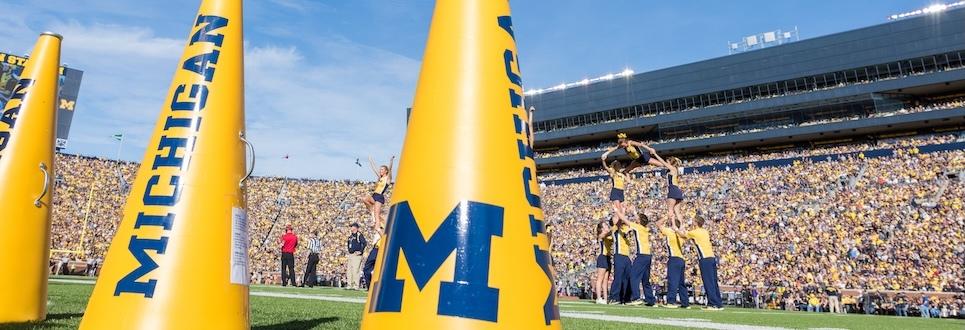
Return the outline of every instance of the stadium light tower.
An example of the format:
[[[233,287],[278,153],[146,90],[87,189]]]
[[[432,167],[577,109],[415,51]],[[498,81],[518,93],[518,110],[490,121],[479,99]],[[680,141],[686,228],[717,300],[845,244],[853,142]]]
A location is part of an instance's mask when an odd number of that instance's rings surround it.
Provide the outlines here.
[[[570,83],[564,83],[545,89],[530,89],[525,91],[523,95],[530,96],[537,95],[546,92],[559,91],[580,86],[584,86],[603,81],[609,81],[619,77],[628,78],[630,77],[636,72],[628,67],[618,73],[611,73],[595,78],[585,78],[579,81]]]
[[[947,3],[949,4],[941,3],[935,3],[923,8],[908,12],[890,15],[887,20],[898,20],[917,16],[931,14],[935,14],[943,12],[947,10],[965,6],[965,1],[957,1],[959,2]]]

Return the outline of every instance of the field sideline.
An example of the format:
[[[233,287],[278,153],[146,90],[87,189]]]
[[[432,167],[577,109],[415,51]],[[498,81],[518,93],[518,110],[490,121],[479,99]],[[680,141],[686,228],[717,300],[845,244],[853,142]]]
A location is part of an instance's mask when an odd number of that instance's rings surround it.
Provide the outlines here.
[[[697,328],[710,329],[933,329],[965,329],[965,320],[902,318],[885,316],[841,315],[728,308],[720,312],[668,309],[652,307],[603,306],[585,301],[563,301],[560,305],[564,329],[626,329],[630,328],[669,329]],[[251,289],[252,329],[358,329],[360,320],[362,303],[365,297],[363,292],[328,288],[288,288],[254,285]],[[49,292],[50,308],[47,321],[43,323],[0,326],[0,329],[77,329],[94,282],[90,278],[76,277],[56,277],[51,280]]]

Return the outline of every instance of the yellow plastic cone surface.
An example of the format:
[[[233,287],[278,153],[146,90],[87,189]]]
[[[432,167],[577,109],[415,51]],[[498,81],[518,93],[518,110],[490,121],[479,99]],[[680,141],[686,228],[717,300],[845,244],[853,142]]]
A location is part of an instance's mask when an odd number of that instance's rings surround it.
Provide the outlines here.
[[[46,318],[48,266],[50,238],[52,188],[53,180],[53,160],[56,120],[56,106],[60,59],[61,36],[51,33],[44,33],[39,38],[24,68],[13,95],[0,115],[0,266],[0,323],[39,321]]]
[[[523,92],[508,1],[504,0],[438,0],[436,4],[412,111],[403,148],[396,187],[392,197],[386,230],[386,241],[381,245],[371,288],[362,321],[362,329],[540,329],[560,327],[558,312],[532,152],[528,139],[527,114],[522,103]]]
[[[113,239],[81,324],[80,329],[243,329],[249,327],[247,249],[248,240],[244,197],[239,183],[245,175],[245,145],[238,135],[244,130],[242,0],[205,0],[192,20],[188,41],[125,206],[123,218]]]

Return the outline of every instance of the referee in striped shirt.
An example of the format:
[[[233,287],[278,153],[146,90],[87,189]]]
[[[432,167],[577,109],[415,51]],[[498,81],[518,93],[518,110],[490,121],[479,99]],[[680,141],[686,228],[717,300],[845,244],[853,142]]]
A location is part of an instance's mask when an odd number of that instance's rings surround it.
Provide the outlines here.
[[[314,287],[317,283],[317,275],[316,270],[319,259],[318,255],[320,251],[320,242],[318,238],[318,232],[314,231],[308,242],[308,248],[309,252],[308,261],[302,283],[302,286]]]

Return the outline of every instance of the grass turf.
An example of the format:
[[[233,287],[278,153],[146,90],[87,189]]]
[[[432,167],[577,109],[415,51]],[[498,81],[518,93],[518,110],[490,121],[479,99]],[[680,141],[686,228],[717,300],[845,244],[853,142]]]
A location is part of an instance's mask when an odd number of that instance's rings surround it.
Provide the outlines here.
[[[740,325],[758,325],[799,329],[818,328],[861,329],[965,329],[965,320],[902,318],[886,316],[844,315],[759,310],[731,308],[718,312],[661,308],[596,305],[588,302],[565,301],[560,304],[562,313],[581,313],[587,315],[605,315],[642,317],[650,319],[678,320]],[[361,316],[362,305],[357,303],[260,296],[256,293],[281,293],[329,297],[333,296],[342,297],[364,298],[364,292],[325,288],[287,288],[263,286],[251,286],[251,320],[253,329],[358,329]],[[47,321],[34,324],[0,325],[0,329],[76,329],[93,286],[89,284],[64,283],[52,282],[49,288],[49,312]],[[680,329],[680,327],[603,321],[563,317],[563,326],[567,329],[591,329],[595,330],[639,328],[656,329]]]

